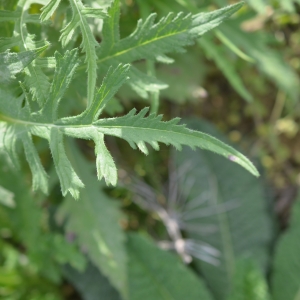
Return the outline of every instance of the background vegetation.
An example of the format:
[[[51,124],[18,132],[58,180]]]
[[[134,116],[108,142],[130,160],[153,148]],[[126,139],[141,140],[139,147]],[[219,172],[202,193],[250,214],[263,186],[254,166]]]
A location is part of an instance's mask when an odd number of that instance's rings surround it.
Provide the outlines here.
[[[164,115],[164,121],[179,116],[189,128],[208,133],[238,149],[254,162],[261,175],[258,179],[232,162],[234,157],[226,159],[210,152],[185,148],[179,152],[162,144],[160,151],[148,150],[148,156],[131,149],[127,142],[110,136],[104,139],[118,166],[118,186],[108,187],[96,178],[94,146],[92,141],[66,141],[66,152],[74,168],[86,187],[76,202],[69,194],[63,198],[46,140],[35,137],[34,141],[46,170],[50,175],[48,197],[39,191],[31,192],[32,175],[23,153],[19,170],[9,163],[2,151],[0,157],[0,298],[5,300],[70,299],[138,299],[204,299],[295,300],[300,298],[300,200],[297,192],[300,181],[299,97],[300,47],[300,1],[248,0],[242,8],[220,26],[201,37],[183,53],[169,53],[156,61],[144,57],[133,62],[137,76],[143,76],[144,84],[124,85],[105,108],[104,117],[122,116],[135,107],[138,111],[146,106]],[[237,2],[225,0],[204,1],[196,0],[121,0],[120,37],[126,37],[134,31],[138,20],[156,12],[159,20],[170,12],[198,13],[210,11]],[[63,51],[59,41],[60,29],[73,17],[67,1],[62,1],[51,18],[41,24],[35,16],[48,1],[38,0],[29,5],[27,31],[39,40],[46,39],[52,44],[46,51],[47,56],[53,56],[56,49],[62,52],[81,46],[83,39],[79,29]],[[85,109],[86,100],[86,73],[75,78],[67,97],[73,101],[63,101],[59,113],[77,114]],[[15,24],[0,11],[0,53],[10,49],[17,53],[21,50],[10,40]],[[102,20],[90,18],[88,23],[98,43],[102,41]],[[17,11],[18,3],[27,1],[0,0],[1,11]],[[109,8],[110,0],[87,0],[83,3],[90,7]],[[41,76],[54,76],[50,69],[42,71]]]

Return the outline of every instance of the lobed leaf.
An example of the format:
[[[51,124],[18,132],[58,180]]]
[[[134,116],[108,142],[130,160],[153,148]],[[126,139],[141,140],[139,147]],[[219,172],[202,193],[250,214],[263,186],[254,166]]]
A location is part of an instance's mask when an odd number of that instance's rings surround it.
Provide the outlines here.
[[[161,61],[165,54],[172,52],[183,52],[185,47],[193,44],[195,39],[199,37],[209,30],[213,29],[235,12],[242,6],[241,2],[210,13],[202,13],[194,15],[180,13],[178,14],[170,13],[155,24],[156,14],[152,14],[145,20],[139,20],[135,31],[126,38],[120,39],[118,30],[119,8],[119,1],[115,0],[108,12],[109,18],[105,20],[103,27],[103,40],[100,47],[97,50],[97,63],[100,67],[99,72],[105,71],[112,65],[116,65],[120,63],[131,63],[138,60],[145,59],[153,60],[158,59]],[[132,87],[138,86],[134,89],[140,96],[144,97],[148,94],[140,88],[142,78],[135,77],[130,78],[128,82]],[[155,91],[167,87],[162,85],[148,87],[148,91]],[[145,87],[148,84],[144,83]]]
[[[190,146],[193,149],[197,147],[215,152],[239,164],[256,176],[258,176],[258,172],[250,161],[243,155],[234,149],[209,135],[196,131],[191,130],[182,125],[178,125],[179,117],[166,122],[161,121],[162,115],[156,116],[153,114],[145,118],[149,108],[145,108],[137,114],[135,108],[126,115],[122,117],[103,119],[87,122],[95,117],[102,108],[100,103],[106,103],[99,100],[100,105],[92,106],[95,110],[92,114],[88,107],[85,112],[78,116],[68,118],[64,118],[54,123],[41,123],[36,120],[36,115],[24,115],[24,119],[22,123],[27,125],[24,134],[27,130],[32,134],[40,136],[49,140],[50,146],[54,161],[61,183],[63,195],[69,191],[76,199],[78,196],[78,188],[83,187],[82,183],[76,174],[67,158],[64,151],[63,140],[63,133],[76,138],[93,139],[96,144],[97,166],[98,178],[104,177],[107,183],[116,184],[116,169],[112,158],[107,150],[103,141],[103,135],[107,134],[125,139],[134,148],[137,146],[143,153],[147,154],[148,150],[145,143],[149,143],[154,149],[159,150],[158,141],[173,146],[180,150],[182,145]],[[8,126],[7,133],[7,147],[12,157],[16,157],[16,150],[17,136],[14,131],[12,126]],[[120,76],[120,83],[125,80],[127,68],[120,66],[105,79],[99,91],[105,91],[106,87],[105,82],[110,82],[110,79]],[[13,123],[18,123],[18,120],[11,117],[8,118],[2,115],[2,119],[6,119]],[[112,97],[113,93],[109,95],[108,90],[102,97]]]
[[[42,14],[41,12],[40,19],[43,21],[48,20],[53,14],[59,5],[61,1],[62,0],[50,0],[42,9]]]
[[[63,142],[63,136],[61,132],[56,128],[52,128],[50,132],[50,147],[55,167],[60,180],[63,197],[69,192],[75,199],[79,199],[79,188],[83,188],[84,185],[77,175],[72,166],[65,152]]]
[[[82,35],[82,47],[86,55],[85,60],[87,64],[88,79],[87,80],[87,89],[88,107],[92,103],[94,96],[94,92],[96,83],[97,75],[96,68],[97,70],[97,66],[96,59],[97,61],[96,51],[95,47],[98,45],[92,32],[89,26],[87,21],[87,17],[101,17],[105,16],[104,12],[99,9],[85,8],[81,1],[82,0],[70,0],[70,4],[72,9],[73,15],[71,21],[62,29],[60,39],[65,47],[72,37],[75,30],[79,25]]]
[[[158,146],[157,142],[173,145],[176,149],[180,150],[182,145],[186,145],[194,149],[197,147],[215,152],[227,158],[234,157],[233,161],[241,165],[255,176],[259,176],[258,172],[250,161],[240,153],[227,145],[209,135],[196,131],[191,130],[182,125],[177,125],[180,119],[178,118],[165,122],[161,121],[162,115],[156,116],[152,114],[148,117],[144,117],[148,111],[148,108],[145,108],[135,115],[136,109],[131,110],[126,116],[115,118],[99,120],[93,124],[97,127],[99,131],[105,134],[116,136],[127,140],[134,148],[134,143],[139,147],[141,151],[147,154],[147,150],[144,146],[145,141],[158,150]],[[67,133],[73,131],[66,128],[63,130]]]

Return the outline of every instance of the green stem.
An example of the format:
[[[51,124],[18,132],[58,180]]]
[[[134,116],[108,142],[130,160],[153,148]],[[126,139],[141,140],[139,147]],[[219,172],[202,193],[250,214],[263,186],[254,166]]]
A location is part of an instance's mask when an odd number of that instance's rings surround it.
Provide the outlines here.
[[[156,114],[158,113],[159,105],[159,91],[158,90],[150,92],[150,113],[154,113]],[[148,75],[155,77],[156,74],[155,69],[155,62],[152,60],[147,60],[147,71]]]

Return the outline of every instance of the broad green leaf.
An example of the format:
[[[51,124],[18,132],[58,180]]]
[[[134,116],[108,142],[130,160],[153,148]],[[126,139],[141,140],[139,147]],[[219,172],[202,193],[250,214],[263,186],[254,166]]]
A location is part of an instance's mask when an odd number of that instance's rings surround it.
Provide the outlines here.
[[[241,259],[237,264],[236,270],[234,275],[233,284],[232,290],[227,300],[271,300],[268,290],[267,282],[262,273],[260,269],[256,264],[256,263],[251,260],[247,259]]]
[[[129,258],[129,266],[128,270],[129,284],[129,300],[141,300],[139,299],[149,300],[157,299],[164,300],[176,299],[180,300],[185,299],[194,300],[198,299],[205,300],[213,300],[202,281],[177,258],[172,254],[158,248],[149,240],[137,234],[130,234],[128,237],[128,242],[127,246]]]
[[[74,269],[69,267],[64,267],[63,272],[66,277],[72,284],[80,294],[83,300],[97,300],[101,299],[114,300],[121,300],[121,299],[118,293],[109,282],[106,277],[102,275],[96,267],[90,264],[89,264],[87,268],[83,273],[79,273],[78,271]]]
[[[272,269],[271,287],[273,298],[275,300],[300,300],[300,262],[299,258],[300,246],[300,198],[299,193],[292,208],[289,227],[283,235],[279,239],[278,244],[276,245],[274,261]]]
[[[109,198],[101,189],[103,187],[93,175],[90,167],[90,163],[73,147],[67,146],[67,152],[76,171],[82,178],[86,188],[80,194],[80,201],[75,201],[70,197],[66,198],[59,212],[58,219],[65,218],[66,222],[65,228],[67,232],[74,233],[80,246],[84,249],[92,262],[104,274],[123,296],[127,294],[126,287],[126,266],[125,237],[119,224],[122,216],[119,208],[116,202]]]
[[[272,226],[271,217],[267,211],[267,206],[262,183],[248,173],[230,162],[235,158],[231,156],[226,160],[209,152],[200,150],[192,151],[186,147],[180,152],[174,152],[176,164],[180,178],[178,183],[181,197],[186,205],[178,211],[179,222],[186,233],[187,238],[191,239],[198,243],[206,243],[220,252],[219,263],[214,265],[204,261],[196,260],[197,265],[217,299],[225,299],[232,285],[236,267],[236,262],[243,257],[252,258],[262,269],[266,268],[267,259],[269,255],[268,251],[272,237]],[[187,123],[191,128],[210,133],[224,141],[227,141],[216,129],[204,122],[196,119]],[[197,251],[192,251],[191,256],[198,257]]]

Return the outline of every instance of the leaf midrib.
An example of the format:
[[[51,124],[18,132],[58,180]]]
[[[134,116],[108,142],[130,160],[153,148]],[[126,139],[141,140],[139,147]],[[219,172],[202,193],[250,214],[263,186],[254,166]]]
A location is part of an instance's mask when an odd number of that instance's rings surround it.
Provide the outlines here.
[[[151,43],[153,43],[165,38],[171,37],[176,35],[184,33],[190,29],[188,27],[187,29],[170,34],[162,36],[159,37],[154,39],[148,40],[134,47],[131,47],[115,53],[111,55],[105,57],[96,61],[97,64],[100,64],[104,62],[113,58],[115,58],[122,55],[134,50],[138,49],[137,48],[145,46]],[[85,64],[77,68],[78,71],[85,69]]]

